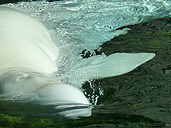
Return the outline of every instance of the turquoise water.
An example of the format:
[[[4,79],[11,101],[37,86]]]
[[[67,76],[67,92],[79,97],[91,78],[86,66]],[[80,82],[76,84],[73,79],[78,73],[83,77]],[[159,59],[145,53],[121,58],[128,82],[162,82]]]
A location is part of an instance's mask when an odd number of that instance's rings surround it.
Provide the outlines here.
[[[171,78],[170,80],[171,73],[171,36],[171,21],[168,17],[164,19],[154,20],[149,22],[127,27],[131,29],[128,34],[117,37],[110,41],[103,44],[101,50],[96,53],[101,54],[101,51],[107,55],[117,52],[152,52],[156,53],[156,57],[152,60],[129,73],[125,75],[86,82],[82,87],[85,94],[93,104],[96,104],[92,110],[92,116],[73,120],[74,119],[69,119],[59,115],[60,110],[55,109],[51,106],[44,106],[33,103],[17,103],[19,102],[5,100],[1,96],[0,123],[1,128],[2,127],[59,127],[63,128],[68,127],[107,127],[156,127],[171,127],[171,101]],[[75,81],[70,81],[68,82],[75,83]],[[76,50],[76,53],[71,56],[78,54]],[[91,46],[95,48],[96,46]]]

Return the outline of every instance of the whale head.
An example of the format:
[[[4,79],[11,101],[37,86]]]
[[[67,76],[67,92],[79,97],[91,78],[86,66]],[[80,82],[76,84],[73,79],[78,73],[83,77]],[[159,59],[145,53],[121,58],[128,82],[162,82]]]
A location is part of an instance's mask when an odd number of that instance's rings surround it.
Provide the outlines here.
[[[16,69],[15,70],[11,70],[4,73],[0,78],[0,87],[1,93],[2,93],[8,97],[12,97],[14,101],[19,99],[19,100],[23,99],[23,101],[25,100],[26,102],[30,101],[36,103],[38,103],[44,105],[49,105],[53,106],[59,110],[60,108],[61,112],[59,114],[66,116],[64,117],[69,117],[76,118],[80,116],[90,116],[91,114],[91,109],[92,109],[89,101],[88,100],[80,90],[73,86],[59,82],[58,82],[47,76],[43,74],[37,72],[33,72],[27,69],[26,70]],[[69,107],[69,110],[65,110],[68,109]]]

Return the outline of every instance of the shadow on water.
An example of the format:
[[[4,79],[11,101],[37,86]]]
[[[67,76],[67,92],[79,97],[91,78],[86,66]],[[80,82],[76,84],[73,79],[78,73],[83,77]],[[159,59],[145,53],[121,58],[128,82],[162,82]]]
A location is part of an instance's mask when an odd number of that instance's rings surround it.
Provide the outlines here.
[[[70,119],[66,119],[58,114],[58,110],[53,108],[50,106],[42,106],[35,104],[18,103],[9,101],[0,101],[0,127],[52,127],[65,128],[70,127],[92,128],[92,127],[96,128],[107,127],[105,128],[122,127],[171,127],[171,65],[171,19],[167,19],[160,19],[128,27],[131,29],[128,34],[121,36],[115,38],[109,42],[106,42],[102,47],[101,51],[108,55],[115,52],[152,52],[156,53],[156,57],[152,60],[129,73],[124,75],[100,80],[97,80],[85,83],[83,87],[86,93],[87,97],[90,97],[92,102],[95,102],[97,97],[98,99],[97,105],[93,109],[93,113],[91,117],[82,118],[74,120]],[[93,85],[93,89],[89,87]],[[1,5],[4,2],[0,2]],[[101,91],[104,94],[100,94]]]

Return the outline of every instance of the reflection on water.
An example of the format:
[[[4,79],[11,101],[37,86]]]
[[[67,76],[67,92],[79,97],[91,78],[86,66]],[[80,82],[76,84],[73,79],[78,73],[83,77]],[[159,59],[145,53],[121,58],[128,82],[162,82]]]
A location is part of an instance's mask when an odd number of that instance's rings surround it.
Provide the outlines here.
[[[1,123],[0,127],[1,126],[23,127],[21,126],[30,127],[85,127],[89,128],[94,127],[110,127],[121,126],[119,127],[128,126],[130,127],[135,126],[140,127],[151,126],[155,126],[160,127],[165,126],[165,123],[162,123],[158,121],[155,121],[149,118],[144,117],[140,115],[119,114],[117,113],[108,113],[107,110],[110,109],[114,109],[112,108],[102,108],[104,109],[102,113],[100,109],[102,109],[100,106],[95,107],[93,113],[91,117],[87,117],[74,120],[72,119],[65,118],[59,114],[61,110],[57,110],[51,107],[32,104],[27,104],[11,102],[4,102],[3,100],[3,103],[1,111],[1,117],[0,119]]]
[[[5,101],[1,99],[0,105],[0,126],[5,127],[5,126],[18,127],[26,126],[31,127],[31,126],[52,127],[96,127],[151,127],[149,126],[158,127],[171,127],[170,121],[171,119],[171,84],[171,62],[170,64],[171,57],[171,19],[162,19],[160,20],[152,21],[150,22],[133,26],[127,26],[131,28],[130,32],[126,35],[115,38],[110,42],[105,43],[102,47],[101,51],[108,55],[115,52],[153,52],[157,54],[155,58],[151,61],[131,72],[122,76],[115,77],[98,80],[91,81],[84,84],[83,88],[87,97],[89,97],[93,104],[96,104],[92,110],[92,116],[90,117],[81,118],[74,120],[63,117],[62,115],[67,113],[70,110],[70,114],[75,113],[75,106],[74,109],[68,109],[64,111],[61,109],[56,109],[51,106],[45,106],[32,103],[21,103],[9,101]],[[81,107],[82,110],[87,107]]]

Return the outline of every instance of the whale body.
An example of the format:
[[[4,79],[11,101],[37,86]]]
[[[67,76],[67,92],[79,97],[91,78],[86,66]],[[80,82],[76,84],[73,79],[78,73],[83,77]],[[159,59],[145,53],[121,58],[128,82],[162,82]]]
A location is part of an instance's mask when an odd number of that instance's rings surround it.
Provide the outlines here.
[[[78,89],[70,85],[64,84],[56,81],[49,77],[49,74],[58,71],[55,61],[58,56],[58,49],[52,41],[48,32],[42,23],[29,16],[25,14],[9,8],[0,7],[0,60],[1,58],[0,65],[0,82],[1,92],[8,96],[14,97],[18,97],[31,98],[35,99],[42,104],[67,104],[65,103],[76,104],[89,105],[89,102],[82,92]]]
[[[89,106],[90,103],[81,91],[74,86],[59,82],[52,78],[51,74],[58,71],[56,61],[60,55],[58,47],[54,44],[48,31],[42,23],[32,17],[28,15],[13,9],[2,7],[0,7],[0,87],[1,91],[0,92],[8,97],[18,97],[21,99],[31,99],[41,104],[50,105],[67,105],[67,104],[79,106]],[[83,67],[94,67],[83,74],[85,78],[83,82],[86,80],[95,79],[114,76],[121,75],[128,72],[133,70],[138,66],[153,58],[156,55],[153,53],[116,53],[105,57],[97,63],[93,62],[95,57],[96,56],[81,60],[83,61],[82,65],[75,65],[74,70],[81,72]],[[77,116],[91,116],[91,108],[84,108],[82,112],[77,114]]]
[[[58,55],[58,49],[54,44],[51,39],[49,34],[45,27],[38,21],[24,14],[12,9],[1,7],[0,10],[0,28],[1,28],[0,32],[1,36],[0,37],[1,45],[0,49],[1,53],[0,56],[1,60],[0,67],[0,71],[2,74],[2,70],[7,70],[10,68],[15,68],[20,67],[27,68],[43,73],[51,73],[57,71],[57,67],[55,61]]]

